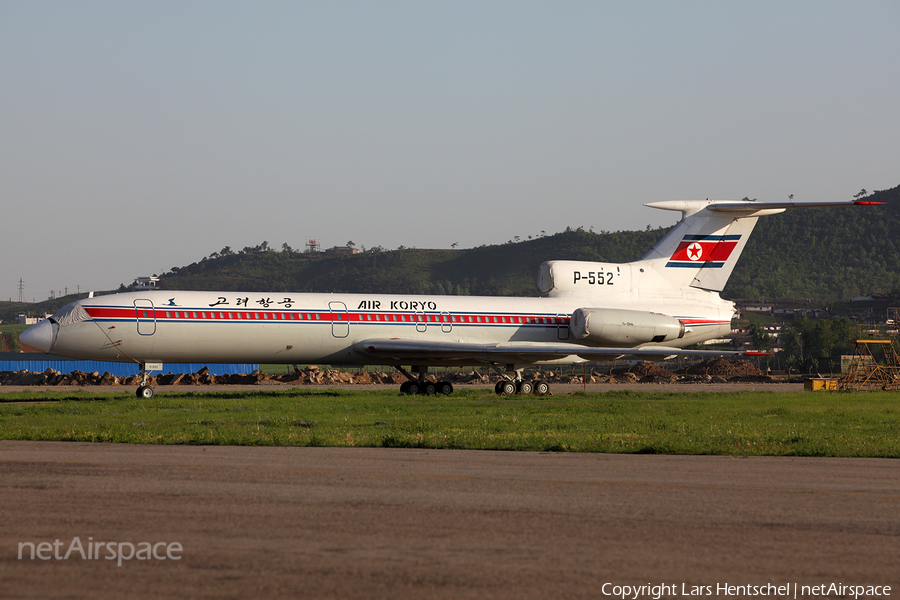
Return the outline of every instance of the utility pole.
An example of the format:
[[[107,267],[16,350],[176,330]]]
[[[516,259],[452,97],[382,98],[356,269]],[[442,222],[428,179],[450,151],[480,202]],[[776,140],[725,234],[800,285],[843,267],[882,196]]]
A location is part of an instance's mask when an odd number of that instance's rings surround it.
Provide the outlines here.
[[[20,303],[24,303],[24,283],[23,279],[20,278],[18,286],[19,292],[19,297],[18,302]]]

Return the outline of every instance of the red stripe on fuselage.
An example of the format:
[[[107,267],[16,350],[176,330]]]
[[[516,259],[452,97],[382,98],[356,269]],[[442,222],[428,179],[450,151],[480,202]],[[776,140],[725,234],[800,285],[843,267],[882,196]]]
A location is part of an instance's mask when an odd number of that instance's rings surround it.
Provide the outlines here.
[[[553,326],[568,325],[569,316],[546,315],[450,313],[397,312],[393,313],[379,312],[311,311],[298,310],[292,311],[238,310],[218,311],[190,309],[186,310],[169,307],[148,308],[140,307],[85,307],[88,314],[94,319],[116,320],[155,319],[159,321],[181,321],[296,322],[354,322],[364,324],[383,324],[388,323],[411,324],[421,323],[471,325],[549,325]]]
[[[687,326],[694,325],[711,325],[730,324],[730,320],[699,319],[680,318],[678,319]]]

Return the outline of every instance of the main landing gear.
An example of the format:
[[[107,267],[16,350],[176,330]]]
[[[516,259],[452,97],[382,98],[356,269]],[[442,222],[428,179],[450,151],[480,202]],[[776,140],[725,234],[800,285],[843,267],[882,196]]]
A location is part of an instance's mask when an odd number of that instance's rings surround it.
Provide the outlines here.
[[[547,382],[539,380],[528,381],[523,378],[523,369],[515,369],[511,364],[507,369],[508,375],[494,365],[490,366],[504,378],[495,385],[495,392],[499,395],[531,394],[546,395],[550,393],[550,388]],[[417,377],[399,366],[395,368],[409,379],[400,385],[400,393],[408,395],[434,395],[438,394],[449,395],[453,393],[453,386],[450,382],[444,381],[433,382],[425,380],[426,367],[416,366],[411,369],[419,375]]]
[[[505,395],[509,396],[517,394],[527,395],[528,394],[545,395],[550,393],[549,383],[539,380],[528,381],[523,378],[523,368],[517,368],[513,365],[507,365],[506,372],[501,371],[495,364],[490,366],[503,377],[495,386],[495,392],[499,395]]]
[[[495,386],[495,392],[499,395],[532,394],[541,395],[545,395],[550,393],[549,383],[538,380],[531,381],[523,380],[504,379],[498,382]]]
[[[425,380],[425,374],[428,367],[413,367],[418,374],[418,378],[414,376],[401,367],[396,368],[409,379],[400,385],[400,393],[408,395],[434,395],[438,394],[449,395],[453,393],[453,386],[450,382],[444,381],[432,382]]]

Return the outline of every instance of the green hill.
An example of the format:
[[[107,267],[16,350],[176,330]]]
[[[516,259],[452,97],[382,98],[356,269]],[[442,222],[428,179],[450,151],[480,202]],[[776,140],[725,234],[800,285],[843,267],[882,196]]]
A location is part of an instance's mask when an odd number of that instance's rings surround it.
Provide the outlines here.
[[[566,232],[527,241],[462,250],[430,250],[402,249],[387,251],[378,249],[348,256],[314,255],[270,250],[235,254],[207,259],[161,276],[161,286],[167,289],[193,289],[262,291],[335,292],[494,295],[538,295],[535,282],[539,264],[548,259],[593,260],[623,262],[639,257],[666,232],[662,230],[597,234],[579,230]]]
[[[877,292],[900,296],[900,186],[890,190],[873,193],[864,200],[888,203],[879,207],[796,210],[770,217],[761,218],[724,292],[723,297],[760,298],[810,298],[818,300],[848,300],[852,297]]]
[[[164,288],[262,291],[337,292],[366,292],[536,296],[535,279],[539,265],[545,260],[559,259],[625,262],[639,258],[665,233],[667,227],[655,230],[597,233],[580,230],[568,231],[532,240],[461,250],[372,250],[352,256],[330,256],[268,251],[248,252],[204,260],[162,276]],[[870,292],[900,293],[900,187],[870,195],[865,199],[889,203],[884,207],[798,210],[761,218],[722,296],[748,298],[810,298],[821,301],[844,300]]]

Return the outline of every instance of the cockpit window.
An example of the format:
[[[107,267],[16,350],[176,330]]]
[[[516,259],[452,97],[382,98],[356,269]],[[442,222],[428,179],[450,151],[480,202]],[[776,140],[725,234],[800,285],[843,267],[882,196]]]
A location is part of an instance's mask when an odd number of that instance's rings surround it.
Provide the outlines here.
[[[72,302],[58,310],[51,318],[54,322],[58,323],[60,327],[67,325],[90,319],[90,316],[80,303],[76,302]]]

